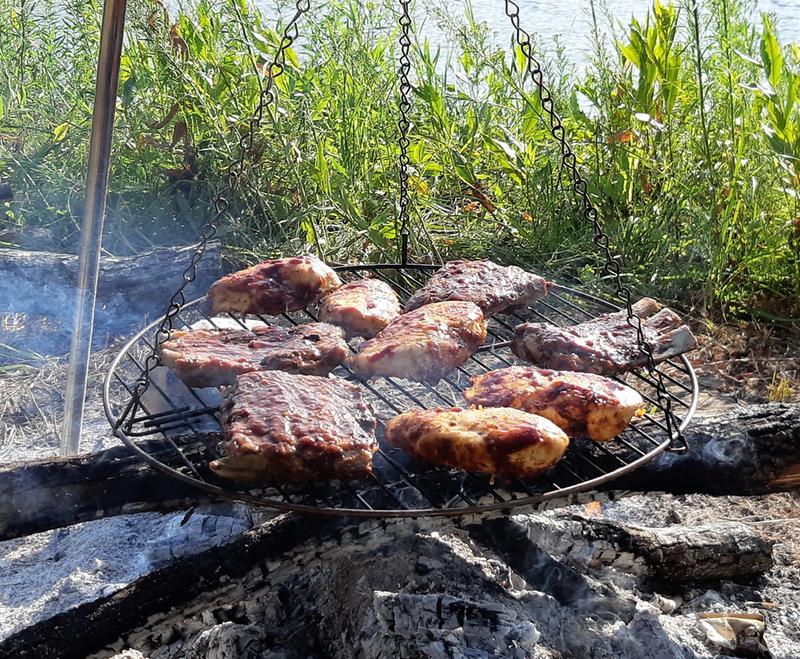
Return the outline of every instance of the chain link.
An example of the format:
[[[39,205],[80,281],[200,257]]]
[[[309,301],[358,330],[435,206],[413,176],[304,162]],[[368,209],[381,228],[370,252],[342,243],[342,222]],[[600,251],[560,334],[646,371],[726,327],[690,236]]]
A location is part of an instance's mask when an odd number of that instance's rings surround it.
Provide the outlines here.
[[[400,0],[401,10],[399,21],[401,32],[399,41],[400,47],[399,74],[399,108],[400,118],[398,122],[399,133],[398,144],[400,149],[399,160],[399,211],[398,215],[399,233],[401,240],[401,263],[406,265],[408,257],[408,247],[409,231],[408,227],[410,198],[408,193],[409,163],[408,149],[410,142],[408,135],[410,127],[409,115],[411,108],[409,97],[411,86],[409,80],[409,75],[411,66],[410,53],[411,40],[410,35],[411,18],[410,13],[410,0]]]
[[[672,404],[661,373],[657,369],[653,355],[653,349],[645,336],[641,318],[633,310],[631,290],[622,283],[620,263],[611,250],[609,237],[603,230],[598,213],[589,196],[586,182],[579,170],[576,156],[566,137],[566,132],[561,119],[556,109],[552,94],[544,82],[542,67],[533,54],[530,34],[520,26],[519,5],[513,0],[504,0],[506,14],[509,18],[515,31],[515,41],[526,59],[526,70],[536,86],[541,107],[547,118],[549,131],[559,146],[563,164],[570,176],[573,190],[580,200],[585,218],[593,225],[595,243],[605,258],[604,275],[612,275],[617,297],[624,302],[628,324],[636,330],[638,349],[645,355],[647,369],[655,381],[657,401],[665,412],[667,433],[671,441],[670,450],[679,453],[687,452],[688,447],[672,410]]]
[[[215,195],[212,201],[214,214],[201,230],[201,239],[191,256],[189,264],[183,272],[181,284],[171,298],[166,312],[157,330],[154,344],[150,353],[145,360],[143,371],[136,383],[133,393],[134,406],[129,418],[133,418],[137,404],[149,384],[151,372],[159,363],[159,353],[161,345],[171,336],[174,319],[185,303],[185,289],[197,277],[197,266],[207,250],[209,241],[215,236],[219,222],[230,206],[230,198],[237,190],[247,156],[252,151],[254,140],[263,119],[264,111],[275,101],[274,80],[283,73],[286,63],[286,52],[298,36],[297,24],[302,15],[310,10],[310,0],[297,0],[295,4],[295,13],[284,28],[274,57],[265,73],[266,82],[262,84],[259,78],[260,91],[258,103],[248,122],[248,128],[240,137],[237,145],[238,157],[228,165],[225,177],[225,187]],[[237,6],[237,17],[244,32],[245,30],[244,20]]]

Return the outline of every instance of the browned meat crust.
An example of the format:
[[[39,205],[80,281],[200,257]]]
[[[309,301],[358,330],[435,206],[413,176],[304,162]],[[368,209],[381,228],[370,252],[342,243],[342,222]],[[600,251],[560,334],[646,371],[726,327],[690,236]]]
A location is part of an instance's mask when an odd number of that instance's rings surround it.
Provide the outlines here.
[[[524,323],[515,328],[515,335],[512,341],[512,349],[516,355],[541,367],[601,374],[614,374],[646,366],[646,356],[638,348],[636,330],[627,323],[627,312],[614,312],[574,326],[561,328],[545,323]],[[634,310],[641,319],[645,338],[653,349],[654,359],[657,363],[694,349],[697,341],[689,329],[672,310],[662,308],[653,299],[645,298],[634,305]]]
[[[524,411],[507,408],[466,409],[438,409],[416,410],[404,413],[390,420],[385,426],[385,436],[389,443],[419,458],[433,463],[471,471],[515,477],[532,477],[553,466],[567,449],[569,441],[564,432],[547,419]]]
[[[463,363],[480,347],[486,336],[486,322],[480,309],[472,302],[442,302],[427,305],[397,318],[375,337],[363,343],[358,353],[349,357],[348,364],[360,377],[390,376],[435,383],[450,371]]]
[[[496,370],[471,378],[471,387],[464,391],[465,400],[472,405],[488,407],[509,407],[537,414],[550,420],[571,436],[584,435],[596,441],[611,440],[623,430],[643,404],[641,396],[630,387],[596,374],[549,370],[523,366],[514,366]]]
[[[177,331],[161,346],[161,363],[172,369],[189,387],[219,386],[233,383],[237,375],[256,370],[282,370],[293,373],[325,375],[344,362],[349,352],[342,329],[325,323],[311,323],[289,328],[274,326],[258,326],[251,330],[197,330]]]
[[[320,303],[319,312],[320,320],[342,326],[350,337],[357,336],[368,338],[375,336],[400,314],[400,306],[396,293],[386,282],[376,279],[363,279],[346,284],[326,295]]]
[[[503,267],[491,261],[476,261],[459,260],[449,262],[434,274],[429,281],[406,301],[405,311],[408,312],[427,304],[449,300],[470,301],[478,305],[486,316],[498,313],[510,307],[525,306],[543,298],[547,293],[547,281],[541,277],[515,266]]]
[[[249,268],[224,276],[212,285],[207,294],[211,313],[232,312],[247,314],[258,314],[277,315],[284,312],[302,309],[341,285],[341,281],[335,272],[321,261],[313,256],[299,256],[265,261]]]
[[[372,458],[377,448],[375,436],[376,421],[358,386],[340,379],[291,374],[278,371],[257,371],[238,376],[235,384],[227,389],[222,410],[224,437],[222,445],[225,456],[210,463],[210,468],[221,477],[246,481],[262,481],[270,479],[287,482],[330,479],[351,480],[368,476],[372,470]]]

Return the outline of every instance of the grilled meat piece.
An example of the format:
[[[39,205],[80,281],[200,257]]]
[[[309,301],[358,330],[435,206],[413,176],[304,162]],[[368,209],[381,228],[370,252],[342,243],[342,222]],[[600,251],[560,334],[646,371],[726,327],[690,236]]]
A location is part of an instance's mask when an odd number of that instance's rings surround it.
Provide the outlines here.
[[[470,378],[470,387],[463,392],[468,404],[486,407],[509,407],[537,414],[550,420],[571,436],[583,435],[597,441],[610,441],[625,428],[644,402],[640,395],[631,388],[602,376],[594,374],[547,370],[534,367],[512,366]]]
[[[465,470],[514,477],[531,477],[553,466],[562,456],[568,447],[569,439],[563,431],[547,419],[524,411],[508,408],[460,409],[437,409],[408,411],[390,420],[385,426],[385,437],[390,444],[426,461]]]
[[[362,279],[344,285],[325,296],[319,306],[319,316],[322,321],[342,326],[350,337],[357,336],[368,338],[375,336],[400,314],[400,306],[396,293],[386,282],[376,279]]]
[[[224,276],[213,284],[207,294],[211,313],[234,312],[245,314],[258,314],[277,315],[287,311],[299,310],[318,300],[327,293],[341,286],[342,282],[334,271],[320,260],[312,256],[297,256],[265,261],[249,268]]]
[[[174,332],[171,339],[161,345],[161,363],[171,368],[184,383],[191,387],[206,387],[233,384],[237,375],[258,370],[282,370],[293,373],[325,375],[343,362],[349,353],[341,328],[325,323],[311,323],[289,328],[278,326],[257,326],[251,330],[210,330],[200,329]]]
[[[478,305],[486,316],[498,313],[510,307],[525,306],[543,298],[547,293],[547,281],[541,277],[515,266],[503,267],[491,261],[479,261],[457,260],[449,262],[436,272],[426,284],[410,297],[405,306],[405,311],[408,312],[431,303],[449,300],[470,301]]]
[[[365,378],[376,376],[392,376],[426,382],[435,383],[450,371],[463,363],[482,343],[486,335],[486,322],[479,308],[471,302],[441,302],[427,305],[397,318],[376,336],[361,345],[358,353],[349,357],[348,364],[353,371]]]
[[[283,481],[327,480],[331,479],[350,480],[368,476],[372,470],[372,457],[378,447],[375,438],[376,421],[358,386],[341,379],[283,373],[279,371],[257,371],[238,376],[234,385],[227,389],[222,409],[224,457],[209,464],[212,471],[221,477],[246,481],[262,481],[268,479]]]
[[[627,323],[627,312],[622,311],[607,314],[574,326],[561,328],[545,323],[524,323],[515,328],[515,335],[512,341],[512,349],[516,355],[544,368],[576,371],[601,374],[616,374],[645,366],[648,362],[638,347],[636,330]],[[696,339],[688,328],[673,311],[663,308],[652,299],[645,298],[634,304],[634,310],[641,319],[645,338],[653,348],[653,358],[658,363],[696,348]]]

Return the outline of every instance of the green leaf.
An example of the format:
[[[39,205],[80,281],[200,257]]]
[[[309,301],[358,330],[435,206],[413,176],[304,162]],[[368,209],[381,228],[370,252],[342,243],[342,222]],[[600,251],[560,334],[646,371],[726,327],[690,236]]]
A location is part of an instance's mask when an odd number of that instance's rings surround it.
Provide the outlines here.
[[[325,193],[330,194],[330,177],[324,145],[320,140],[317,144],[315,163],[316,170],[320,187]]]
[[[64,140],[66,136],[69,129],[69,124],[65,122],[57,126],[53,132],[55,142],[60,142]]]
[[[5,114],[5,104],[2,96],[0,96],[0,119],[2,119]]]
[[[457,175],[461,180],[470,185],[475,185],[476,181],[475,174],[471,171],[463,157],[456,149],[451,149],[451,155],[455,171]]]
[[[763,29],[760,47],[760,52],[763,65],[768,78],[773,87],[777,88],[780,81],[783,67],[783,55],[768,14],[762,14]]]

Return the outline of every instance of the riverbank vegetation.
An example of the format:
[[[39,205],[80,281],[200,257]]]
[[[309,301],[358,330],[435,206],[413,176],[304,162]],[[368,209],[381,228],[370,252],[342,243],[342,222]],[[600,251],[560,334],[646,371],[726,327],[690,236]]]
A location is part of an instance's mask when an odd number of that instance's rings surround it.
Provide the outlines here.
[[[570,67],[556,43],[536,36],[551,88],[615,250],[624,255],[623,270],[637,289],[718,313],[753,314],[779,321],[800,318],[800,47],[780,45],[775,22],[765,15],[756,25],[747,0],[655,1],[646,20],[619,23],[594,2],[585,18],[594,28],[586,67]],[[331,260],[387,260],[397,256],[396,3],[331,0],[323,12],[302,18],[300,39],[289,52],[283,74],[274,78],[279,97],[248,154],[241,184],[218,234],[241,260],[312,247]],[[415,40],[411,142],[412,252],[416,257],[489,256],[594,282],[602,271],[591,228],[573,195],[519,52],[467,15],[454,18],[439,10],[426,18],[445,30],[448,53]],[[130,0],[128,36],[123,56],[105,247],[114,254],[195,239],[210,214],[210,199],[225,186],[225,175],[267,75],[279,34],[244,0],[193,0],[182,13],[168,12],[158,0]],[[59,8],[15,0],[0,0],[0,185],[7,184],[4,227],[47,227],[56,241],[73,245],[80,220],[101,6],[97,0],[59,2]],[[522,13],[522,23],[535,30],[535,17]]]

